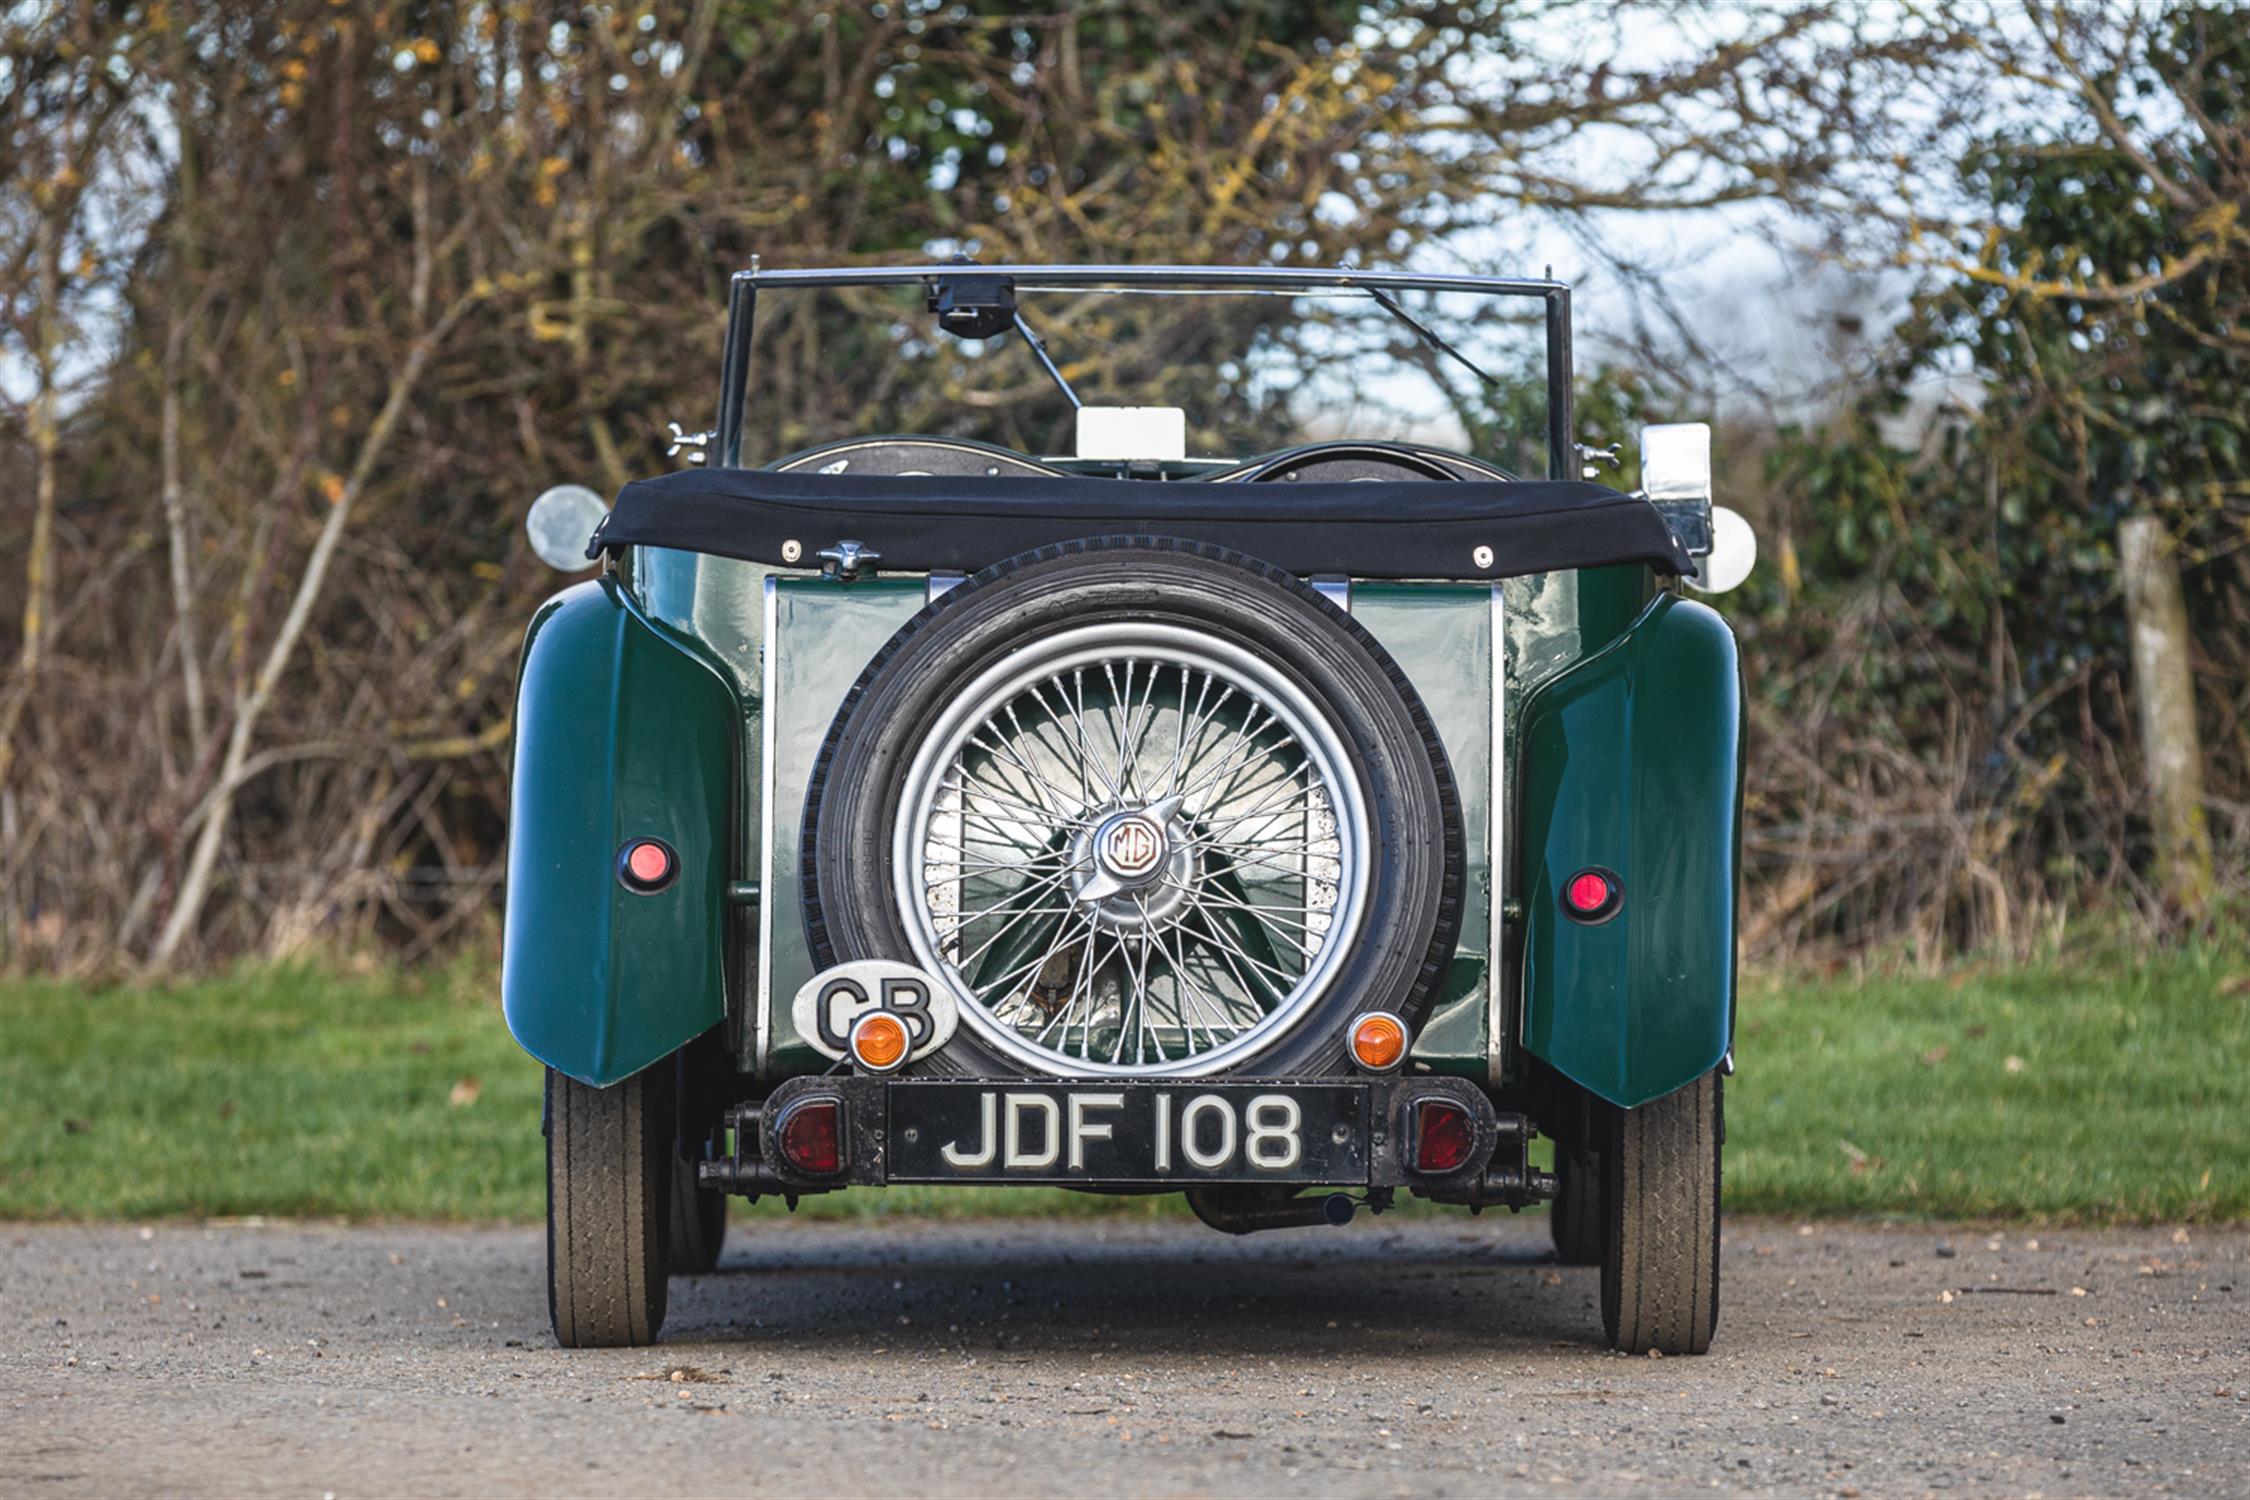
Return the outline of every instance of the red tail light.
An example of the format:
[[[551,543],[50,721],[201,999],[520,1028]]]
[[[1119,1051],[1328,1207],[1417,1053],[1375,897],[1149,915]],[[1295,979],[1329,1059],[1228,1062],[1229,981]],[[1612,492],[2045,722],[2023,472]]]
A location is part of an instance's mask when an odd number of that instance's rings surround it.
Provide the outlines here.
[[[1568,914],[1581,922],[1599,922],[1613,915],[1622,902],[1622,884],[1612,872],[1598,868],[1587,868],[1571,876],[1564,884],[1563,903]]]
[[[843,1167],[843,1126],[840,1100],[826,1096],[805,1099],[785,1108],[776,1126],[776,1139],[781,1156],[795,1171],[810,1176],[836,1175]]]
[[[1416,1102],[1414,1113],[1414,1158],[1416,1171],[1428,1173],[1443,1173],[1459,1170],[1468,1163],[1473,1152],[1476,1132],[1473,1117],[1464,1105],[1447,1099],[1427,1098]]]

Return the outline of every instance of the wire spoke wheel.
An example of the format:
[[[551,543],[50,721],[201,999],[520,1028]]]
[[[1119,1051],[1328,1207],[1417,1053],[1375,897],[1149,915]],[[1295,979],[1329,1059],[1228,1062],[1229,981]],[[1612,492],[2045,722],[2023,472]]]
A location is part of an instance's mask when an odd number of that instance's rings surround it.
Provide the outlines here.
[[[952,985],[967,1021],[1001,1052],[1045,1071],[1158,1075],[1215,1069],[1281,1035],[1319,1001],[1362,918],[1367,884],[1369,811],[1338,732],[1306,694],[1270,663],[1224,640],[1154,622],[1114,622],[1061,631],[1007,658],[962,689],[908,769],[894,851],[895,894],[917,959]]]

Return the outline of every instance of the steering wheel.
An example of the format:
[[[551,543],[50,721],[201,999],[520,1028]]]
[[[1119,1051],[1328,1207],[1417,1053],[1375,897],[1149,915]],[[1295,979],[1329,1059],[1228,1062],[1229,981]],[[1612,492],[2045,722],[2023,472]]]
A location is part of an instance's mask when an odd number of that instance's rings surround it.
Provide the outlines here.
[[[1346,482],[1485,479],[1504,480],[1509,476],[1480,462],[1455,455],[1441,455],[1401,445],[1368,442],[1338,441],[1304,445],[1212,477],[1208,482]]]

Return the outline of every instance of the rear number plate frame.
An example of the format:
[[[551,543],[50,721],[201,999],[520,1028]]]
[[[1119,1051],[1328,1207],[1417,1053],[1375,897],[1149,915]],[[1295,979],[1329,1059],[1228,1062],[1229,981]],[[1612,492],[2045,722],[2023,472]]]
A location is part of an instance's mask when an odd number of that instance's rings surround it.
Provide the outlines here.
[[[1193,1185],[1203,1183],[1367,1185],[1373,1149],[1370,1088],[1364,1083],[1161,1080],[1061,1082],[905,1079],[884,1084],[885,1181],[896,1183]]]

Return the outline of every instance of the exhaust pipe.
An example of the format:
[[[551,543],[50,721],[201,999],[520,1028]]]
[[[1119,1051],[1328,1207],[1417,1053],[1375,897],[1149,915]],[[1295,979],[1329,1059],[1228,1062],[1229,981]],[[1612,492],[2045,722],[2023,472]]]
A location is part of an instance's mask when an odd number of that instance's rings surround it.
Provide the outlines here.
[[[1327,1225],[1339,1227],[1349,1224],[1357,1212],[1354,1200],[1340,1191],[1316,1197],[1291,1195],[1275,1196],[1267,1189],[1233,1190],[1211,1188],[1188,1190],[1184,1196],[1201,1222],[1223,1232],[1240,1235],[1273,1229]]]

